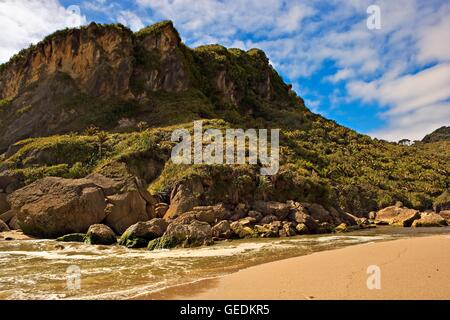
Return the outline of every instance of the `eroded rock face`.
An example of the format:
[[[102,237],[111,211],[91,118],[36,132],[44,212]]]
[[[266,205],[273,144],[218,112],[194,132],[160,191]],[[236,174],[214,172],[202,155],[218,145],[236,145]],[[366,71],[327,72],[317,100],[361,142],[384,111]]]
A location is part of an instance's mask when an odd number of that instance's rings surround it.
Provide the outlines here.
[[[101,224],[97,224],[90,226],[86,234],[85,241],[87,244],[100,245],[111,245],[116,243],[117,239],[115,234],[113,230],[109,227],[105,225]]]
[[[168,226],[168,223],[164,220],[160,218],[156,218],[149,221],[143,222],[139,222],[131,226],[124,232],[119,241],[119,244],[127,247],[132,248],[146,247],[151,240],[162,237]]]
[[[89,27],[79,30],[75,29],[62,36],[55,36],[51,40],[40,43],[36,49],[27,57],[27,61],[6,70],[5,80],[0,83],[0,93],[5,98],[13,98],[26,87],[48,75],[62,72],[75,79],[80,86],[92,95],[118,95],[125,94],[128,90],[128,85],[132,70],[132,59],[133,43],[131,35],[126,31],[111,27],[102,27],[92,23]]]
[[[23,188],[16,191],[9,196],[9,201],[13,210],[17,211],[17,215],[18,221],[24,233],[38,237],[53,238],[67,234],[74,233],[85,232],[91,225],[99,223],[105,218],[105,212],[106,204],[103,190],[90,181],[85,179],[71,180],[59,178],[48,177],[37,181]]]
[[[415,220],[412,224],[412,227],[437,227],[446,226],[448,225],[447,220],[443,218],[440,214],[433,213],[429,212],[431,213],[421,213],[420,215],[420,219]]]
[[[420,219],[420,215],[419,211],[412,209],[403,208],[399,206],[392,206],[383,209],[377,212],[376,217],[376,221],[385,223],[393,225],[398,225],[406,227],[410,227],[414,220]]]

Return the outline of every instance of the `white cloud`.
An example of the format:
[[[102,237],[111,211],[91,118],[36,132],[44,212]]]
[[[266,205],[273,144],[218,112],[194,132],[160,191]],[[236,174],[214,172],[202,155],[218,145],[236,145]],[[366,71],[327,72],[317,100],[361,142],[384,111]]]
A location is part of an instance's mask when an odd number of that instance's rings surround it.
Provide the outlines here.
[[[68,9],[64,7],[56,0],[30,0],[24,1],[4,0],[0,2],[0,62],[5,62],[14,54],[23,48],[38,42],[47,35],[59,29],[78,26],[85,23],[86,20],[84,16]]]
[[[140,17],[136,14],[131,11],[129,11],[125,10],[120,12],[117,17],[117,21],[128,27],[134,31],[137,31],[145,27],[145,26]]]

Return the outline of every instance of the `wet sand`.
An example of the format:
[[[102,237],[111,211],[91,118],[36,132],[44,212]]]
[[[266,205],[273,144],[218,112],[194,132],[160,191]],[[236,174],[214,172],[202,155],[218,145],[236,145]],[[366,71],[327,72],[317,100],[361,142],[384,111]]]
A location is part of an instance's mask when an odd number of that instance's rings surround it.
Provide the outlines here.
[[[143,295],[138,299],[250,299],[400,299],[450,299],[450,235],[439,235],[437,236],[421,237],[357,245],[335,250],[314,253],[310,255],[268,263],[248,268],[226,276],[171,288],[160,292]],[[368,273],[369,266],[378,266],[380,271],[380,289],[368,289],[367,283],[369,276],[372,287],[378,285],[373,274]]]

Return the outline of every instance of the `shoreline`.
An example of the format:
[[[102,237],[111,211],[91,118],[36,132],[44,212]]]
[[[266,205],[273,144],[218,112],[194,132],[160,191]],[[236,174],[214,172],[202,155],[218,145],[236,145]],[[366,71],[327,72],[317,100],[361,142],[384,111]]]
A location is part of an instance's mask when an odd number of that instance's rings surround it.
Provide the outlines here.
[[[174,300],[182,299],[191,300],[269,300],[354,299],[358,300],[377,299],[450,299],[450,249],[450,235],[434,235],[429,236],[365,243],[342,248],[312,253],[308,255],[280,260],[246,268],[224,276],[202,280],[136,296],[132,299],[157,300],[161,299]],[[379,279],[380,289],[368,290],[367,283],[369,277],[374,281],[373,273],[368,273],[369,266],[379,266],[380,275]]]

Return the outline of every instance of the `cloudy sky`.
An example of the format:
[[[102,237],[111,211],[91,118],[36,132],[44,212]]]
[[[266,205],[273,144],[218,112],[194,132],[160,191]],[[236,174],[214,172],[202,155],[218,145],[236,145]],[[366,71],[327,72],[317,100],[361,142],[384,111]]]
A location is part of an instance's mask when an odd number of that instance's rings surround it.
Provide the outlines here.
[[[402,138],[421,139],[424,135],[441,126],[450,124],[450,2],[446,0],[346,0],[132,0],[122,1],[90,0],[0,0],[0,62],[4,62],[20,49],[38,41],[48,34],[63,27],[80,25],[93,21],[105,23],[120,22],[135,30],[164,19],[173,20],[185,43],[193,47],[203,44],[214,43],[245,49],[256,47],[263,49],[287,83],[292,83],[297,93],[305,99],[310,109],[344,125],[375,137],[396,141]],[[367,27],[369,5],[378,5],[381,15],[381,29],[371,29]]]

